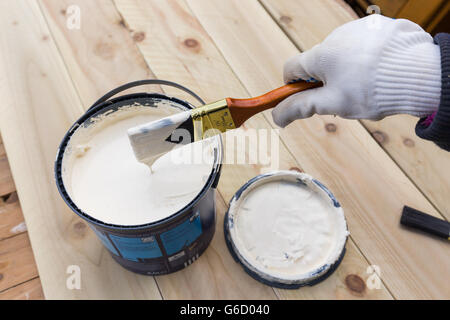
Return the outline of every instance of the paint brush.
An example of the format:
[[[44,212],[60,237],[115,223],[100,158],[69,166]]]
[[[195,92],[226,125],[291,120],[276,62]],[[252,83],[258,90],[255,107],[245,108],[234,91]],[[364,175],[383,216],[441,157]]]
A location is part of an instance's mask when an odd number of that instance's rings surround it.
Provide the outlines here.
[[[314,83],[302,81],[286,85],[257,97],[245,99],[228,98],[180,113],[152,122],[128,129],[128,133],[129,139],[136,157],[138,161],[151,165],[156,159],[173,149],[176,145],[189,143],[213,136],[222,132],[240,127],[245,121],[254,115],[265,110],[275,107],[279,102],[292,95],[308,89],[316,88],[324,85],[320,82]]]

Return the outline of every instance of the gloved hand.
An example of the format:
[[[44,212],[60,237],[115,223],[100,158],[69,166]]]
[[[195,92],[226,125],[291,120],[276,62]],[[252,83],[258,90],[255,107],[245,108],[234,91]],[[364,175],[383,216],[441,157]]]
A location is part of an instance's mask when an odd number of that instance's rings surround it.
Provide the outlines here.
[[[305,52],[290,59],[285,65],[284,80],[287,83],[299,80],[315,81],[319,80],[325,83],[323,87],[302,92],[291,96],[280,103],[273,111],[273,119],[277,125],[284,127],[296,119],[306,118],[316,114],[338,115],[344,118],[378,120],[393,114],[404,113],[419,117],[427,116],[437,109],[440,103],[441,83],[441,70],[440,49],[433,41],[432,37],[416,24],[404,19],[396,20],[378,15],[372,15],[348,23],[336,29],[320,44]]]

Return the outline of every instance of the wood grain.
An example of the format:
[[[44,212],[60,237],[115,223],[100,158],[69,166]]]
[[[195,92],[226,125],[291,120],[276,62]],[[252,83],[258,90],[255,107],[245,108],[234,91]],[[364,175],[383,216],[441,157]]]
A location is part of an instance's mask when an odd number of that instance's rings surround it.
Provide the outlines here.
[[[382,271],[382,278],[388,289],[396,298],[441,298],[450,296],[450,288],[442,282],[442,275],[449,276],[450,264],[450,256],[445,253],[449,244],[399,228],[399,217],[404,203],[438,216],[439,214],[392,160],[358,122],[329,117],[316,117],[295,123],[280,132],[282,140],[305,170],[330,187],[341,202],[346,213],[352,238],[371,264],[378,265]],[[236,74],[251,94],[256,94],[278,85],[282,78],[283,63],[298,51],[264,9],[256,2],[188,0],[190,7]],[[439,266],[432,261],[439,256]],[[271,115],[266,113],[267,119],[272,122]]]
[[[0,293],[0,300],[40,300],[44,299],[44,296],[39,278],[35,278],[31,280],[1,292]]]
[[[402,8],[397,14],[397,18],[403,18],[411,20],[420,25],[425,26],[429,21],[432,17],[435,12],[439,9],[442,4],[446,2],[445,0],[441,0],[413,1],[409,0]]]
[[[76,118],[82,114],[83,108],[58,50],[54,43],[42,13],[36,2],[24,1],[0,3],[0,24],[2,31],[0,38],[0,71],[10,76],[2,78],[0,85],[0,96],[3,102],[0,108],[0,127],[18,192],[40,274],[45,296],[49,299],[98,298],[144,298],[159,299],[160,295],[154,279],[125,272],[112,259],[88,227],[69,210],[60,197],[55,187],[53,175],[53,163],[60,139]],[[67,270],[68,265],[78,265],[81,269],[81,290],[70,290],[66,288]]]
[[[0,241],[0,292],[17,285],[30,279],[38,276],[38,273],[31,248],[30,242],[26,233],[24,233],[14,237]]]
[[[408,1],[409,0],[374,0],[370,1],[366,0],[356,0],[356,1],[363,10],[365,14],[366,12],[367,14],[366,9],[371,5],[377,5],[380,9],[382,15],[394,18],[402,8]]]
[[[62,56],[71,78],[85,109],[108,91],[125,83],[154,77],[148,68],[133,39],[130,35],[125,22],[117,12],[111,0],[101,1],[79,0],[75,1],[63,0],[41,0],[40,4],[52,35]],[[71,30],[66,27],[66,21],[69,16],[65,10],[71,5],[77,5],[80,9],[82,22],[79,30]],[[131,89],[126,92],[142,92],[146,87],[141,87],[137,89]],[[151,91],[160,91],[158,87],[152,86]]]
[[[18,234],[25,232],[27,229],[25,224],[24,219],[18,199],[15,193],[9,197],[5,200],[0,198],[0,240],[11,237]],[[0,246],[1,248],[1,241]]]
[[[15,191],[15,187],[14,183],[10,169],[4,146],[0,135],[0,197],[7,195],[14,191]]]
[[[215,46],[212,40],[183,1],[125,1],[119,0],[115,2],[122,15],[131,29],[146,33],[146,39],[138,44],[146,60],[157,77],[169,79],[173,75],[177,75],[177,81],[197,92],[201,92],[201,96],[207,101],[213,101],[228,96],[245,97],[249,95]],[[267,169],[262,165],[257,163],[245,165],[227,164],[223,166],[219,187],[220,193],[227,202],[244,182]],[[349,246],[350,255],[356,259],[344,260],[341,274],[335,273],[323,285],[319,296],[325,298],[334,299],[352,295],[336,292],[336,283],[346,292],[345,280],[346,276],[345,271],[361,274],[365,272],[368,265],[363,256],[358,252],[354,246]],[[176,290],[174,282],[166,279],[178,279],[178,274],[164,277],[164,282],[157,278],[158,284],[164,297],[182,297],[188,290]],[[271,129],[270,125],[261,114],[249,119],[238,132],[241,136],[254,129]],[[281,145],[280,155],[269,153],[269,157],[280,157],[280,169],[286,169],[294,168],[300,170],[299,165],[285,147]],[[233,261],[226,249],[221,231],[217,230],[220,234],[215,236],[212,247],[206,253],[206,258],[219,267],[218,261],[214,262],[210,253],[219,243],[228,260]],[[382,285],[380,291],[365,291],[365,297],[377,297],[390,298],[389,292]],[[249,283],[249,286],[254,286],[255,281],[241,271],[233,273],[238,276],[240,284]],[[257,145],[251,145],[245,151],[247,159],[251,154],[258,153]],[[227,293],[222,293],[219,297],[242,297],[240,293],[231,291]],[[234,148],[225,148],[225,158],[229,157],[235,152]],[[195,273],[194,268],[198,267],[197,262],[185,271]],[[224,282],[216,279],[213,286],[223,286]],[[156,63],[162,56],[170,64]],[[180,282],[188,286],[197,286],[196,282]],[[313,294],[304,292],[303,297],[314,298]],[[257,294],[260,299],[262,293],[252,293],[245,298],[253,297]],[[226,147],[228,139],[233,137],[228,134],[224,136]],[[280,291],[276,290],[277,295],[281,295]],[[210,291],[212,289],[204,288],[203,290]],[[198,262],[202,261],[202,256]]]
[[[450,173],[442,169],[450,166],[450,153],[438,147],[432,142],[419,138],[415,133],[415,127],[418,119],[407,115],[396,115],[398,116],[389,117],[379,122],[364,121],[364,125],[381,145],[404,171],[422,192],[447,220],[450,219],[450,199],[448,195],[450,191]]]
[[[304,50],[308,49],[324,40],[330,32],[344,23],[359,18],[350,8],[342,8],[347,4],[336,5],[342,1],[328,0],[320,0],[310,1],[306,0],[292,1],[276,1],[260,0],[261,4],[266,8],[273,18],[293,40],[300,50]]]
[[[418,119],[405,115],[396,115],[377,122],[371,121],[361,121],[367,130],[371,133],[380,144],[440,212],[449,220],[450,197],[446,196],[450,193],[450,172],[440,169],[450,164],[450,154],[446,151],[439,148],[431,142],[420,139],[415,134],[415,126]],[[307,50],[321,41],[337,27],[355,18],[343,11],[341,7],[332,5],[333,0],[304,1],[306,0],[293,1],[283,0],[279,1],[261,0],[265,7],[274,18],[279,20],[288,13],[291,20],[289,25],[281,23],[280,25],[300,50]],[[320,27],[312,22],[322,18]]]
[[[435,29],[439,24],[444,22],[443,19],[447,17],[450,11],[450,3],[448,0],[446,3],[441,6],[429,22],[425,30],[433,34],[437,32],[441,32],[445,30],[446,29],[441,29],[441,31]]]

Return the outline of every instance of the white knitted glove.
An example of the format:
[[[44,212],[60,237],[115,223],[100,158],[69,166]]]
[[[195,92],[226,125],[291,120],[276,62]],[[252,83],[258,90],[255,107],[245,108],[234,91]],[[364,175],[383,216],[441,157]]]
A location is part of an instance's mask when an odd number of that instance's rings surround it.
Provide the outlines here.
[[[310,81],[320,80],[324,83],[323,87],[302,92],[289,97],[280,103],[273,111],[273,117],[276,124],[283,127],[296,119],[306,118],[316,114],[338,115],[344,118],[378,120],[393,114],[404,113],[419,117],[427,116],[437,109],[440,103],[441,83],[441,71],[440,48],[435,45],[431,36],[415,23],[402,19],[396,20],[378,15],[373,15],[348,23],[336,29],[320,44],[305,52],[290,59],[285,65],[284,78],[286,84],[300,79]]]

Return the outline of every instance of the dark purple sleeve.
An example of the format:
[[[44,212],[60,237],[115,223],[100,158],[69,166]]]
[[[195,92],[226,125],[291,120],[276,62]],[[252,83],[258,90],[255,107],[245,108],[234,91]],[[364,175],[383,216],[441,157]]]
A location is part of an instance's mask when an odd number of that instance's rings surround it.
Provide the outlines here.
[[[416,134],[421,138],[435,142],[438,146],[450,152],[450,34],[444,33],[440,33],[434,37],[434,42],[440,46],[441,55],[442,77],[442,85],[440,105],[438,110],[432,115],[426,118],[421,118],[416,127]]]

